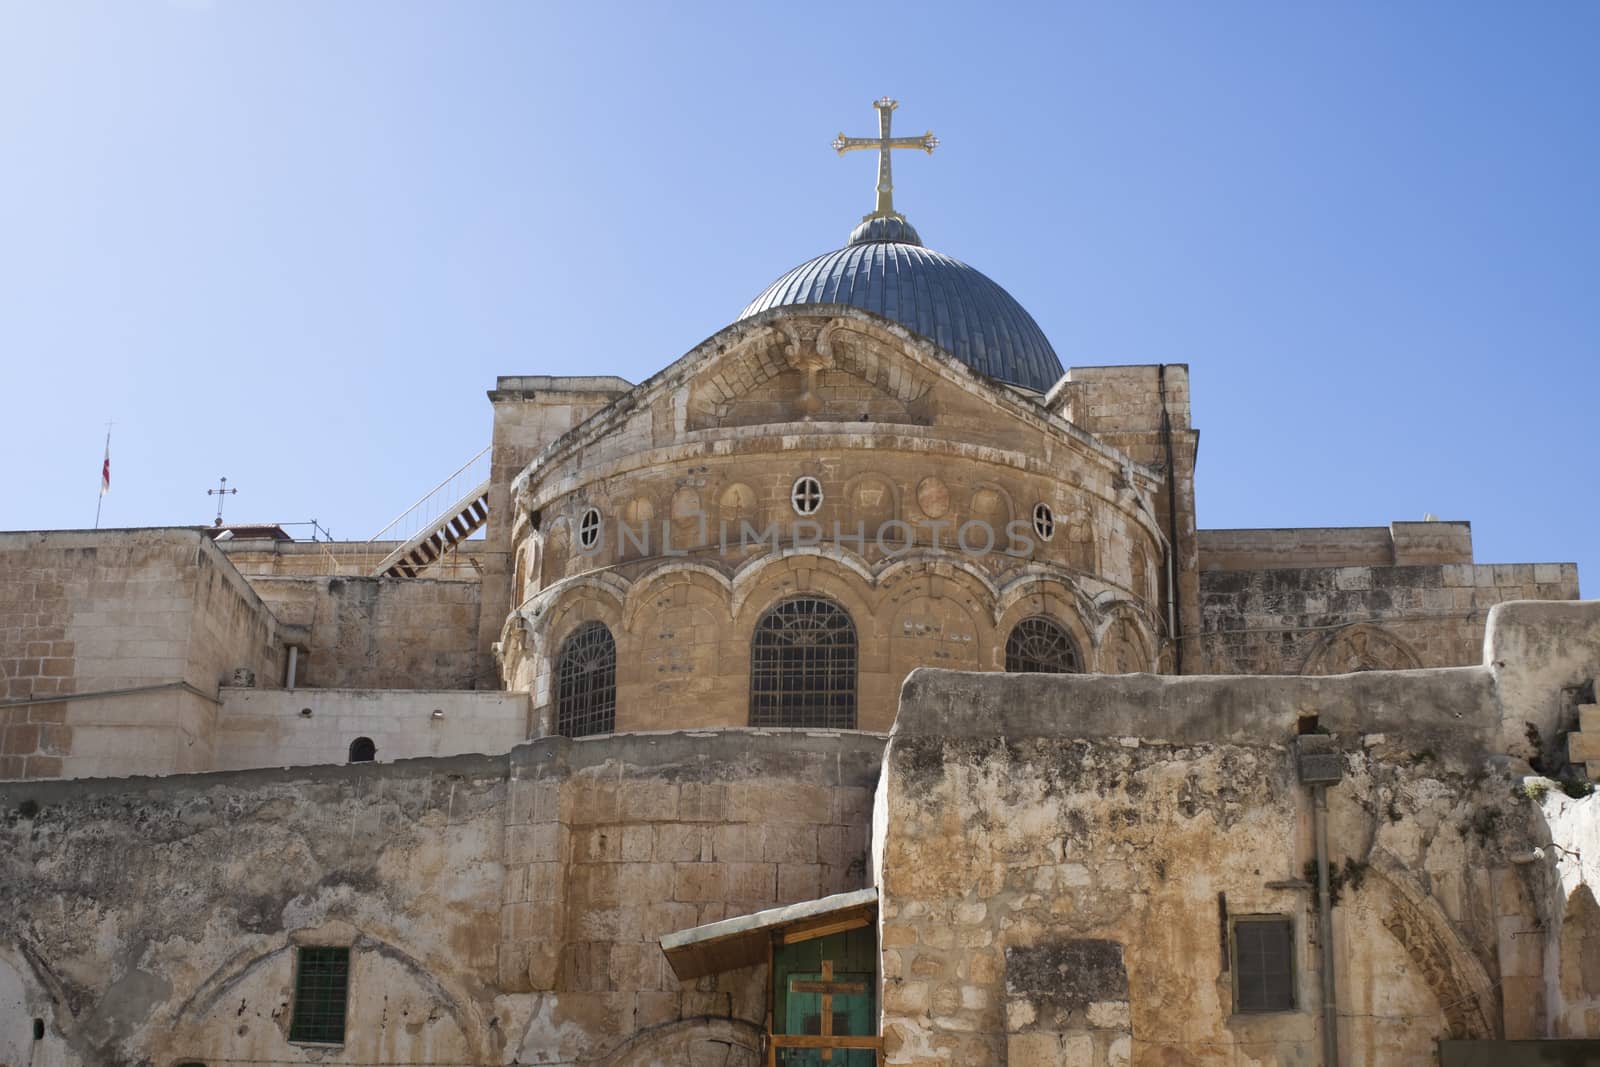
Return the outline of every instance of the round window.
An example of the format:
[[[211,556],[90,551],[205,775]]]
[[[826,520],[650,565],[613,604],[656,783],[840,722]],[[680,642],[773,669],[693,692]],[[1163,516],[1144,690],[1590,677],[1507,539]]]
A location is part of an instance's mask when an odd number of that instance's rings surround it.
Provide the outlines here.
[[[1055,519],[1051,508],[1045,503],[1039,502],[1033,510],[1033,523],[1035,531],[1042,540],[1047,541],[1051,540],[1055,531]]]
[[[791,492],[791,501],[794,511],[801,515],[811,515],[817,511],[823,501],[823,492],[819,480],[810,476],[803,476],[794,482]]]
[[[599,540],[601,533],[601,516],[599,510],[591,507],[584,511],[579,521],[578,534],[579,543],[584,548],[590,548],[595,546]]]

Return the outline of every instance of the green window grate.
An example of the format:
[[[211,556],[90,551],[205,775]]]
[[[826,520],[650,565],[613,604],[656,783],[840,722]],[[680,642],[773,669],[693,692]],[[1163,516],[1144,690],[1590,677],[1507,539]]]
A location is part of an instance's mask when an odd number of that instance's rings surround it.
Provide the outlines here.
[[[294,1003],[289,1036],[291,1041],[339,1044],[344,1043],[346,1010],[349,981],[349,949],[345,947],[303,947],[298,950]]]

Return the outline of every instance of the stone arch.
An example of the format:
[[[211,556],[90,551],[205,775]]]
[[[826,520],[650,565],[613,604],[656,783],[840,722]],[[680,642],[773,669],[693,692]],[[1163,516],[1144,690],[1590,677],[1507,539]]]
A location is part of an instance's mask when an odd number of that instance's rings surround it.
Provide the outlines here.
[[[709,541],[715,542],[715,533],[710,516],[704,508],[699,490],[691,485],[680,485],[672,494],[669,505],[671,524],[671,550],[678,551],[701,547]],[[669,546],[663,545],[660,551],[665,552]]]
[[[1004,671],[1005,638],[1023,619],[1036,616],[1048,618],[1064,627],[1082,655],[1084,671],[1096,671],[1096,645],[1091,625],[1099,617],[1092,604],[1072,584],[1060,577],[1034,572],[1014,580],[1002,588],[996,610],[995,637],[985,655],[986,669]]]
[[[733,583],[721,572],[709,564],[681,560],[665,563],[651,569],[630,584],[623,602],[622,626],[631,631],[640,624],[640,614],[650,602],[650,598],[659,595],[661,583],[688,582],[709,590],[713,590],[726,601],[731,600],[733,593]]]
[[[730,587],[725,575],[706,565],[681,561],[652,570],[635,583],[628,598],[623,627],[629,652],[617,672],[617,731],[694,728],[727,724],[719,715],[728,705],[736,678],[744,675],[728,638]]]
[[[1365,910],[1372,921],[1363,925],[1384,928],[1406,953],[1417,976],[1437,1003],[1444,1031],[1440,1036],[1455,1039],[1485,1040],[1500,1037],[1496,985],[1477,956],[1466,945],[1439,904],[1406,871],[1397,857],[1379,848],[1373,854],[1368,875],[1352,906]]]
[[[1329,675],[1371,670],[1403,670],[1420,668],[1421,661],[1410,645],[1385,628],[1369,623],[1357,623],[1337,630],[1322,638],[1307,656],[1300,672],[1305,675]]]
[[[347,941],[351,948],[351,989],[379,990],[387,1002],[383,1020],[395,1020],[387,1025],[352,1027],[342,1054],[358,1061],[436,1057],[481,1062],[489,1053],[482,1036],[495,1032],[479,1018],[472,999],[451,980],[435,974],[415,956],[391,942],[357,929]],[[229,1058],[252,1059],[288,1058],[293,1049],[287,1039],[295,951],[310,932],[294,931],[281,935],[271,947],[246,957],[234,956],[200,982],[192,994],[179,1005],[163,1032],[171,1052],[203,1062]],[[406,996],[414,997],[420,1032],[402,1022]],[[413,1055],[405,1055],[407,1038],[416,1042]],[[225,1021],[207,1019],[214,1011],[224,1016]]]
[[[718,517],[721,522],[727,524],[730,542],[737,543],[741,522],[755,523],[758,512],[758,498],[753,488],[744,482],[733,482],[724,487],[718,498]]]
[[[619,1047],[594,1062],[594,1067],[656,1067],[663,1064],[684,1065],[688,1067],[757,1067],[761,1062],[763,1029],[754,1023],[735,1018],[697,1017],[673,1022],[640,1031],[632,1035]]]
[[[1562,918],[1559,941],[1559,970],[1560,1012],[1556,1017],[1557,1036],[1574,1037],[1592,1036],[1585,1018],[1600,1007],[1600,909],[1591,886],[1580,882],[1567,899]]]
[[[872,547],[879,528],[900,515],[898,495],[892,481],[880,472],[868,470],[853,477],[844,486],[844,498],[847,506],[846,517],[841,525],[844,531],[853,535],[857,521],[864,527],[866,544],[859,547],[858,554],[865,556]]]
[[[543,558],[541,585],[546,588],[568,576],[568,565],[573,555],[572,550],[573,539],[572,524],[565,516],[555,516],[548,521]]]
[[[646,548],[659,540],[659,531],[656,525],[656,508],[651,496],[641,493],[629,500],[619,513],[620,524],[612,523],[607,533],[618,541],[615,547],[616,559],[629,560],[643,558],[646,554]],[[627,537],[623,537],[622,528],[624,524],[629,532]]]
[[[1015,514],[1011,494],[998,484],[990,482],[982,482],[973,490],[968,509],[969,520],[987,523],[994,532],[997,551],[1001,551],[1008,542],[1007,526]]]
[[[730,610],[740,632],[746,635],[756,616],[773,601],[793,592],[815,591],[834,597],[851,612],[859,630],[866,632],[876,618],[875,580],[871,571],[859,557],[836,546],[825,545],[787,549],[761,556],[740,568],[733,578]]]
[[[601,622],[608,626],[617,645],[618,661],[617,680],[619,687],[633,659],[628,650],[628,640],[623,622],[627,595],[630,591],[620,578],[605,571],[570,579],[553,588],[533,612],[524,612],[524,618],[530,618],[524,655],[532,660],[530,692],[534,718],[530,736],[545,736],[553,730],[551,719],[554,660],[566,638],[581,625],[593,621]]]
[[[1155,669],[1154,640],[1148,633],[1143,617],[1135,606],[1127,601],[1117,601],[1105,608],[1106,618],[1097,635],[1096,648],[1096,669],[1098,673],[1114,674],[1151,672]]]
[[[995,590],[983,573],[967,561],[949,557],[916,556],[895,561],[878,574],[879,610],[883,613],[890,673],[903,677],[918,666],[939,666],[957,669],[981,669],[988,659],[984,652],[993,641],[992,618]]]
[[[1065,510],[1065,515],[1058,514],[1058,541],[1065,540],[1062,549],[1068,566],[1088,574],[1100,574],[1099,536],[1096,529],[1094,508],[1088,501],[1080,498],[1071,501]]]

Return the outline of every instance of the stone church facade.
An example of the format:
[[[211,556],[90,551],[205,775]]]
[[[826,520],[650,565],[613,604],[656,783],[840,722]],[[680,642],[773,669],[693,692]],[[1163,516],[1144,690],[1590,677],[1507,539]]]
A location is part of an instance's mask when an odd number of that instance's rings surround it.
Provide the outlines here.
[[[245,1063],[713,1065],[1481,1063],[1584,1052],[1600,1032],[1599,828],[1588,784],[1600,771],[1600,606],[1581,603],[1573,564],[1477,564],[1466,522],[1396,522],[1386,528],[1199,530],[1188,366],[1063,367],[1030,315],[984,274],[931,250],[884,198],[845,244],[780,277],[728,326],[649,379],[501,377],[482,480],[406,543],[298,543],[267,527],[0,533],[0,1065]]]

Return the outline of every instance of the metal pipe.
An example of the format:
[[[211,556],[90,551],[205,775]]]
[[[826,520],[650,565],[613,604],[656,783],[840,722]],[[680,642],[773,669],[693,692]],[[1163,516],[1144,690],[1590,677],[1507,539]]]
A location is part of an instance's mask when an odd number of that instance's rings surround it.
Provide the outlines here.
[[[289,653],[286,676],[285,689],[294,690],[296,683],[299,646],[289,644],[288,649]]]
[[[1321,949],[1321,989],[1323,1012],[1323,1025],[1324,1067],[1338,1067],[1337,1021],[1338,1017],[1335,987],[1334,953],[1328,861],[1326,788],[1325,784],[1314,784],[1313,788],[1316,860],[1318,871],[1318,896],[1319,938]]]

